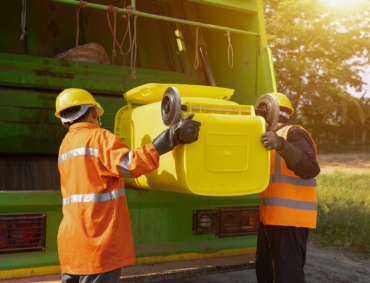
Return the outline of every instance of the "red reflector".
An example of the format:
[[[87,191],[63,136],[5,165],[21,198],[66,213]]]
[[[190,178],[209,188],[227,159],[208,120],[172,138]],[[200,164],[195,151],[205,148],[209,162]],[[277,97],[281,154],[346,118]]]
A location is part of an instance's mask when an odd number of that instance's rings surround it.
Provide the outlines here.
[[[259,220],[259,207],[227,207],[225,208],[218,208],[218,221],[219,219],[218,228],[219,228],[216,235],[218,237],[226,237],[237,236],[252,235],[257,234],[258,230]]]
[[[0,215],[0,253],[9,253],[31,251],[45,250],[46,227],[46,214],[26,214],[24,215]]]
[[[0,221],[0,250],[7,246],[8,244],[8,231],[7,233],[8,228],[7,228],[8,226],[6,222],[4,222]]]
[[[258,231],[259,221],[259,206],[252,206],[248,207],[219,207],[215,209],[205,210],[193,210],[193,235],[210,234],[215,234],[216,237],[230,237],[237,236],[256,235]]]
[[[18,246],[22,247],[31,246],[35,244],[39,241],[40,235],[40,223],[36,220],[23,220],[25,221],[13,222],[15,223],[10,223],[9,227],[10,227],[9,231],[11,231],[10,236],[10,243],[14,246]]]

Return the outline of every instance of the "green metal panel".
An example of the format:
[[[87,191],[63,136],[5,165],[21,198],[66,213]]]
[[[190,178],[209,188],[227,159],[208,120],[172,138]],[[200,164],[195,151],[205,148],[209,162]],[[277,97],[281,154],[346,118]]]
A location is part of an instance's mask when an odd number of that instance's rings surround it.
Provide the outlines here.
[[[200,235],[192,235],[192,228],[193,210],[215,209],[216,207],[235,206],[259,205],[259,196],[255,195],[232,197],[212,197],[191,195],[147,190],[127,190],[127,195],[132,223],[135,242],[136,253],[138,257],[159,255],[180,254],[194,252],[207,252],[231,249],[254,247],[256,238],[253,236],[249,236],[217,239],[214,234]]]
[[[0,201],[0,215],[22,214],[46,213],[47,217],[46,229],[46,244],[45,251],[39,252],[33,252],[9,254],[0,254],[0,270],[5,270],[21,268],[28,268],[38,266],[45,266],[58,265],[57,247],[56,240],[58,228],[62,217],[61,206],[61,195],[59,191],[34,191],[22,192],[18,191],[14,192],[8,192],[2,191]]]
[[[63,138],[67,131],[61,124],[59,119],[55,117],[55,100],[58,92],[54,91],[43,91],[28,89],[0,88],[0,137],[2,142],[0,144],[0,153],[44,153],[55,154],[58,152],[59,146]],[[119,108],[125,105],[126,103],[122,96],[109,96],[96,94],[96,98],[105,110],[105,114],[102,117],[103,127],[113,131],[115,115]]]
[[[126,91],[134,87],[145,83],[149,81],[160,82],[170,82],[187,83],[191,82],[184,74],[162,71],[157,71],[154,75],[152,70],[141,69],[137,69],[137,78],[134,80],[128,78],[129,71],[123,71],[122,67],[110,65],[102,65],[95,63],[85,63],[79,62],[77,67],[75,61],[71,61],[22,55],[17,55],[4,53],[0,53],[0,81],[1,85],[16,87],[29,87],[41,89],[49,89],[60,90],[65,88],[74,87],[84,88],[94,93],[101,93],[115,95],[121,95]],[[126,75],[125,85],[123,82]]]

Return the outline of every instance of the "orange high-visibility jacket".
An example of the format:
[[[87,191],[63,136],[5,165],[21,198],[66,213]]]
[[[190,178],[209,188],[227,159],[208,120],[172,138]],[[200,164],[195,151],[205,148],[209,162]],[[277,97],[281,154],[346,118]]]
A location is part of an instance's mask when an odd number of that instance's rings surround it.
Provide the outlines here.
[[[136,261],[129,212],[124,188],[123,177],[137,177],[155,170],[159,164],[159,155],[154,146],[150,144],[137,149],[130,150],[115,134],[90,123],[76,123],[70,127],[59,149],[58,166],[60,174],[61,188],[63,200],[63,219],[58,230],[58,252],[62,273],[85,275],[107,272],[131,264]]]
[[[317,219],[317,207],[316,184],[316,179],[302,179],[294,174],[291,170],[288,169],[284,160],[275,150],[271,150],[271,158],[270,181],[268,187],[260,194],[261,198],[260,209],[260,221],[266,225],[275,225],[300,227],[315,228]],[[277,134],[286,140],[288,131],[292,127],[291,125],[278,130]],[[311,139],[315,150],[315,158],[317,157],[316,146],[309,134],[307,133]]]

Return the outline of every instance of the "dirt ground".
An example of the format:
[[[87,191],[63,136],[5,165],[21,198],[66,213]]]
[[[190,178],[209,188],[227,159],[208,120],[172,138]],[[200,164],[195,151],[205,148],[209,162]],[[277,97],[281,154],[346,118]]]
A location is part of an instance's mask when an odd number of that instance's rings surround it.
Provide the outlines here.
[[[321,173],[319,174],[327,174],[332,173],[336,171],[341,171],[351,173],[363,173],[370,172],[370,153],[366,152],[349,152],[351,153],[329,154],[319,154],[318,157],[319,165],[320,163]]]
[[[370,260],[361,260],[355,255],[341,251],[340,249],[329,248],[320,246],[312,243],[309,243],[308,247],[307,260],[305,268],[305,278],[307,283],[370,283]],[[210,282],[214,283],[223,282],[248,283],[257,283],[254,269],[245,271],[240,271],[222,275],[228,277],[228,281],[218,280],[203,280],[209,277],[202,277],[203,281],[190,280],[176,281],[176,283],[187,283]]]
[[[305,267],[305,278],[307,283],[370,283],[370,260],[365,260],[353,254],[334,248],[330,248],[317,245],[310,242],[308,246],[307,261]],[[248,271],[243,271],[244,274],[235,274],[235,275],[243,276],[243,281],[227,281],[230,282],[257,283],[254,270],[250,270]]]

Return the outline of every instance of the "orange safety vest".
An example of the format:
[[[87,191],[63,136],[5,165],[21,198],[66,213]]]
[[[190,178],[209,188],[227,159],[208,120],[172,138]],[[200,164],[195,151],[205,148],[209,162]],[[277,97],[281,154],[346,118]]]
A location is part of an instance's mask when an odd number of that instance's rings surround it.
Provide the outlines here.
[[[295,175],[292,171],[287,168],[285,160],[274,150],[271,151],[270,181],[268,187],[260,194],[261,198],[260,207],[260,221],[266,225],[274,225],[316,228],[317,212],[316,179],[303,179]],[[288,132],[292,125],[278,129],[277,134],[286,140]],[[310,135],[307,133],[311,139],[315,149],[315,159],[317,155],[316,147]]]
[[[159,164],[159,156],[154,146],[150,144],[131,151],[118,137],[108,131],[90,123],[76,123],[71,126],[62,143],[59,150],[58,167],[60,173],[61,189],[63,200],[63,218],[58,231],[58,252],[62,273],[85,275],[103,273],[134,263],[136,259],[129,213],[122,176],[126,177],[136,177],[142,174],[148,173],[157,168]]]

